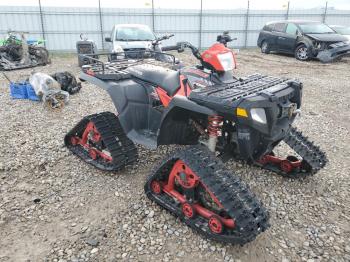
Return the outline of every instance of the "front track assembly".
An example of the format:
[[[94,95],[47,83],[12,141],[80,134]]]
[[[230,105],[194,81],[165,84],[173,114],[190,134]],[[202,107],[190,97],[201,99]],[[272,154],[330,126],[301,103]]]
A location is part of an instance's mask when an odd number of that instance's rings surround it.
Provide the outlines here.
[[[269,216],[266,210],[245,185],[235,176],[231,172],[227,171],[221,161],[217,158],[206,148],[202,146],[192,146],[180,151],[177,151],[164,159],[155,169],[148,179],[145,185],[145,190],[146,194],[149,198],[181,219],[191,228],[205,235],[206,237],[217,241],[242,245],[255,239],[258,234],[266,230],[269,226],[268,222]]]
[[[265,155],[256,163],[266,169],[272,171],[284,176],[292,178],[296,178],[305,177],[317,173],[320,169],[324,167],[328,161],[325,153],[317,146],[315,146],[313,142],[309,141],[307,137],[303,136],[301,132],[297,131],[297,129],[292,127],[288,135],[282,140],[293,150],[302,158],[300,159],[294,156],[289,156],[285,159],[276,156],[272,153]]]
[[[66,135],[64,141],[68,149],[88,163],[89,163],[102,170],[111,171],[117,171],[123,168],[127,165],[134,163],[137,159],[137,149],[131,140],[127,137],[122,128],[117,117],[113,113],[107,112],[103,112],[103,113],[91,115],[84,118]]]

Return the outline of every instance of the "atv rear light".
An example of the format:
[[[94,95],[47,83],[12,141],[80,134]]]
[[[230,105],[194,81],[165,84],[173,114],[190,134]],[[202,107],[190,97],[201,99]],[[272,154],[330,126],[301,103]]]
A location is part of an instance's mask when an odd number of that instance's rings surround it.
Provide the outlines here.
[[[227,53],[219,54],[217,56],[221,64],[224,71],[229,71],[234,69],[235,68],[235,64],[232,52],[225,52]]]
[[[252,108],[250,111],[251,116],[253,120],[260,123],[265,124],[267,123],[266,114],[264,108]]]

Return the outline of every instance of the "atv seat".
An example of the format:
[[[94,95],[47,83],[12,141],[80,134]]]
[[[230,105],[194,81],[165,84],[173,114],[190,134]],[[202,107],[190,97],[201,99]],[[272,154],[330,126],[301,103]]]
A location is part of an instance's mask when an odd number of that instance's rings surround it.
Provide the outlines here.
[[[179,72],[159,66],[152,65],[148,64],[141,64],[143,65],[138,65],[130,67],[127,70],[131,75],[144,81],[149,82],[158,86],[165,90],[169,96],[173,96],[180,87],[180,83]]]

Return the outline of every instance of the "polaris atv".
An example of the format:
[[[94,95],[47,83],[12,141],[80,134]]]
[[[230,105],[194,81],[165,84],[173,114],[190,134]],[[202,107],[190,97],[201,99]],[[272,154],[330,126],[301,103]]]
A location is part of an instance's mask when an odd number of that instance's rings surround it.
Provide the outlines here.
[[[232,171],[226,169],[221,159],[240,159],[290,177],[308,176],[315,173],[326,164],[326,157],[321,151],[291,126],[301,106],[302,85],[299,81],[256,74],[238,79],[233,76],[233,70],[236,66],[235,54],[222,43],[216,43],[201,54],[198,49],[188,42],[181,42],[176,45],[165,49],[182,51],[188,47],[201,64],[174,70],[173,64],[151,59],[124,60],[104,63],[100,60],[84,68],[81,78],[100,87],[109,93],[117,110],[117,115],[107,112],[87,116],[72,129],[65,137],[65,144],[74,153],[87,162],[102,170],[117,171],[137,160],[137,143],[153,150],[160,145],[178,144],[188,146],[174,152],[166,157],[157,165],[145,184],[145,192],[149,198],[181,219],[190,227],[211,239],[228,243],[243,244],[253,240],[260,233],[269,227],[269,216],[267,211],[251,192]],[[299,155],[281,158],[273,154],[273,150],[282,140],[286,143]]]

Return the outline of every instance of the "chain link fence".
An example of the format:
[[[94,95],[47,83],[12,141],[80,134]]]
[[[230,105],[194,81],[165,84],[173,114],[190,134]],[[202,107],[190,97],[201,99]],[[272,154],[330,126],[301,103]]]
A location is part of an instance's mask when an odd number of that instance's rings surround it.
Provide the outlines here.
[[[96,0],[96,7],[57,7],[43,6],[41,0],[37,0],[38,6],[0,6],[0,33],[3,37],[9,29],[29,32],[32,38],[42,37],[46,40],[45,45],[49,50],[70,51],[75,50],[75,43],[79,38],[80,33],[83,33],[96,42],[100,49],[106,49],[104,38],[109,35],[113,25],[125,23],[146,24],[150,26],[158,36],[167,33],[174,33],[175,37],[165,43],[170,45],[180,41],[186,40],[202,48],[210,46],[215,40],[217,35],[225,30],[229,30],[232,36],[237,37],[237,41],[231,43],[235,48],[255,47],[257,38],[260,30],[266,22],[275,20],[298,19],[322,21],[328,24],[336,24],[350,26],[350,10],[338,10],[333,7],[329,6],[328,2],[324,2],[324,6],[313,8],[303,9],[293,8],[293,2],[287,2],[279,9],[268,10],[258,9],[249,1],[243,0],[233,1],[223,9],[206,8],[206,0],[196,0],[190,4],[196,3],[197,9],[182,9],[170,8],[160,0],[149,0],[147,8],[115,8],[105,7],[101,4],[101,0]]]

